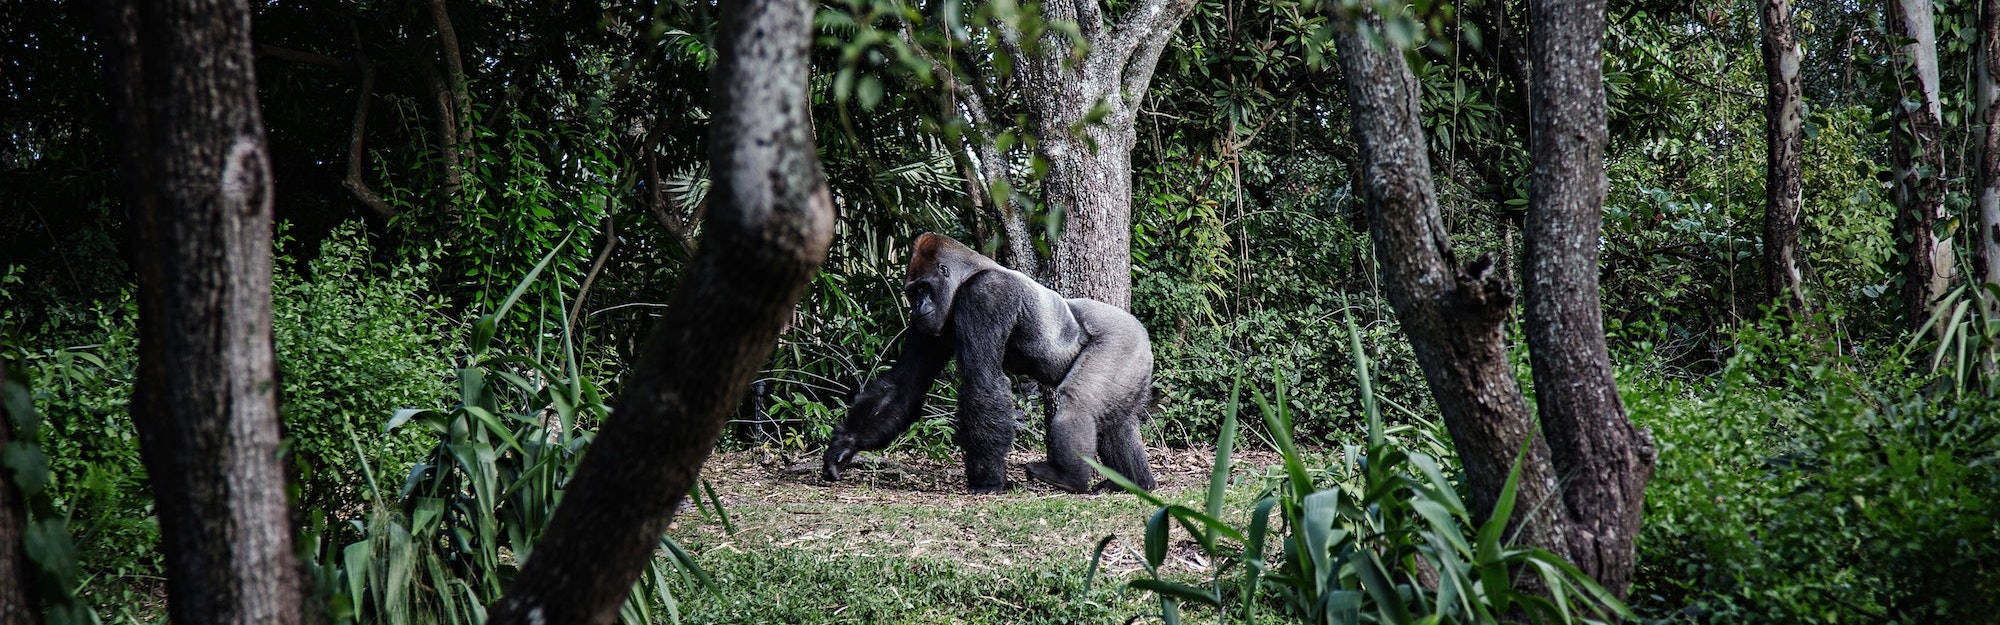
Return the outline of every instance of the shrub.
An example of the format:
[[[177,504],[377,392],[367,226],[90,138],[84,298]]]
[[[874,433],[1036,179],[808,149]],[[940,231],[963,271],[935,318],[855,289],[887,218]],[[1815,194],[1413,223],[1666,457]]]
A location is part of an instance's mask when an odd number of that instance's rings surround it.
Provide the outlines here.
[[[1627,400],[1636,421],[1653,429],[1659,448],[1659,466],[1648,491],[1635,598],[1642,613],[1695,622],[1977,622],[1999,612],[2000,531],[1992,512],[2000,507],[2000,404],[1992,393],[1954,394],[1950,378],[1935,379],[1892,354],[1871,371],[1845,359],[1827,359],[1825,349],[1772,338],[1754,326],[1738,334],[1740,348],[1713,389],[1626,379]]]
[[[430,294],[433,269],[423,255],[414,261],[385,266],[371,263],[372,250],[358,221],[340,225],[320,244],[318,253],[297,272],[289,255],[280,255],[274,280],[273,326],[283,389],[282,412],[303,506],[334,511],[364,499],[364,482],[350,444],[349,430],[369,453],[363,460],[392,475],[407,471],[425,450],[422,444],[409,438],[386,436],[382,426],[397,407],[436,404],[449,393],[449,381],[440,373],[451,368],[443,346],[456,325],[441,313],[442,303]]]

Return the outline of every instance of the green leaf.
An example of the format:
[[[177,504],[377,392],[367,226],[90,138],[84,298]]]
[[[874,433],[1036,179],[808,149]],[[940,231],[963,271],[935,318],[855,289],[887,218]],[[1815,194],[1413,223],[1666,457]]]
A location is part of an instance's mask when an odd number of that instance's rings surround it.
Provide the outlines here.
[[[1157,569],[1163,562],[1165,558],[1170,530],[1168,523],[1168,512],[1166,508],[1162,507],[1147,521],[1144,538],[1144,555],[1149,567]]]

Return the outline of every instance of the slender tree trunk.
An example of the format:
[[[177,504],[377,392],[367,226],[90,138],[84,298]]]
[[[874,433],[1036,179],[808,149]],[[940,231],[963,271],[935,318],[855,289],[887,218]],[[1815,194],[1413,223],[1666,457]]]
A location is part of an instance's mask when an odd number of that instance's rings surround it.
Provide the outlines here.
[[[666,312],[647,340],[635,372],[528,561],[492,614],[494,625],[611,622],[691,486],[730,414],[740,403],[752,377],[770,355],[780,329],[826,255],[832,234],[833,209],[816,157],[809,117],[807,85],[812,3],[805,0],[742,0],[723,3],[714,84],[717,116],[710,145],[715,179],[700,245]]]
[[[1182,21],[1192,10],[1195,0],[1141,0],[1116,23],[1107,24],[1098,0],[1050,0],[1041,4],[1046,19],[1076,22],[1091,51],[1079,62],[1071,56],[1069,41],[1052,33],[1025,55],[1016,34],[1003,28],[1002,40],[1019,63],[1019,79],[1029,117],[1038,137],[1040,154],[1050,164],[1043,191],[1046,207],[1063,215],[1063,226],[1048,277],[1065,296],[1094,298],[1127,309],[1130,298],[1130,244],[1131,182],[1130,150],[1136,143],[1136,118],[1160,54]],[[1092,120],[1093,111],[1102,112],[1102,119]]]
[[[1790,0],[1763,0],[1761,4],[1763,57],[1767,75],[1767,163],[1764,252],[1764,273],[1769,293],[1788,316],[1796,319],[1808,314],[1802,277],[1797,260],[1800,242],[1800,212],[1802,204],[1802,107],[1800,73],[1801,50],[1792,30],[1792,9]]]
[[[295,557],[279,451],[276,371],[271,325],[272,182],[253,73],[249,8],[243,0],[107,0],[101,7],[112,99],[120,126],[125,194],[135,244],[131,257],[138,274],[140,318],[138,374],[131,410],[155,496],[167,572],[168,614],[174,623],[298,623],[302,620],[300,570]]]
[[[1414,350],[1466,470],[1474,516],[1488,517],[1516,458],[1530,437],[1536,437],[1524,462],[1513,522],[1520,542],[1566,553],[1560,507],[1537,504],[1555,498],[1556,480],[1507,355],[1505,322],[1513,303],[1512,287],[1491,255],[1458,268],[1438,209],[1419,114],[1417,84],[1400,51],[1379,47],[1383,37],[1365,35],[1361,28],[1379,29],[1379,19],[1364,8],[1361,14],[1335,15],[1336,43],[1346,81],[1361,164],[1356,178],[1383,276],[1383,285]]]
[[[1602,77],[1605,0],[1531,0],[1530,9],[1534,71],[1530,95],[1534,129],[1529,146],[1535,165],[1530,181],[1530,207],[1526,221],[1525,322],[1542,430],[1547,439],[1555,472],[1562,479],[1562,508],[1569,521],[1567,555],[1574,564],[1622,598],[1629,587],[1635,564],[1635,547],[1645,487],[1654,466],[1650,437],[1629,423],[1616,388],[1603,329],[1598,282],[1602,204],[1608,189],[1604,165],[1606,106]]]
[[[1937,227],[1946,217],[1938,66],[1931,0],[1887,0],[1885,13],[1890,39],[1909,41],[1895,48],[1892,59],[1897,85],[1895,110],[1900,113],[1891,146],[1899,238],[1903,239],[1904,264],[1901,296],[1906,322],[1915,328],[1928,319],[1936,300],[1944,294],[1954,274],[1951,238],[1938,236]]]
[[[1978,189],[1979,228],[1975,246],[1977,281],[2000,289],[2000,84],[1995,84],[2000,78],[2000,3],[1989,0],[1980,3],[1977,96],[1980,125],[1980,156],[1977,181]],[[2000,295],[1983,291],[1982,298],[1989,313],[2000,314]]]

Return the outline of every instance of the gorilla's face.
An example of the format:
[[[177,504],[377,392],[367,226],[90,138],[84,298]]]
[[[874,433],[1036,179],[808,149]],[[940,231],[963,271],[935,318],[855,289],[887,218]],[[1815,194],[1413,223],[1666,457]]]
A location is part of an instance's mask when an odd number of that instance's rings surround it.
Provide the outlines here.
[[[940,335],[949,316],[953,299],[955,283],[949,279],[951,271],[949,265],[937,264],[923,276],[918,276],[906,282],[905,293],[911,313],[910,326],[917,331],[934,336]]]

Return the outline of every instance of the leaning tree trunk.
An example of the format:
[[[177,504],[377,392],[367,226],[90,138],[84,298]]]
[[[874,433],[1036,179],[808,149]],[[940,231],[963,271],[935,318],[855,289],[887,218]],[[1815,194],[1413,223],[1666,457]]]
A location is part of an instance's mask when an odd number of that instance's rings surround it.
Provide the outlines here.
[[[1797,258],[1800,244],[1800,214],[1802,203],[1802,103],[1800,74],[1801,48],[1793,33],[1791,0],[1763,0],[1761,5],[1763,57],[1767,76],[1767,165],[1763,272],[1769,293],[1788,317],[1802,318],[1808,312],[1802,277]]]
[[[176,623],[300,623],[301,585],[280,460],[275,360],[271,324],[272,181],[253,74],[249,8],[244,0],[108,0],[100,7],[110,83],[124,166],[124,200],[130,215],[139,288],[139,362],[131,411],[154,492],[167,574],[168,616]]]
[[[1632,580],[1644,488],[1652,472],[1653,452],[1648,435],[1629,423],[1616,388],[1602,323],[1598,279],[1602,205],[1607,192],[1604,164],[1606,105],[1602,77],[1602,45],[1605,22],[1605,0],[1533,0],[1529,6],[1535,74],[1531,85],[1532,134],[1529,148],[1534,162],[1526,224],[1525,323],[1542,430],[1547,439],[1556,474],[1562,477],[1561,508],[1569,523],[1567,558],[1621,598]]]
[[[1115,24],[1106,24],[1099,0],[1050,0],[1041,4],[1046,19],[1076,22],[1091,51],[1079,62],[1071,56],[1069,41],[1053,33],[1025,54],[1016,34],[1003,27],[1002,40],[1019,63],[1018,81],[1042,156],[1050,165],[1043,186],[1045,205],[1064,216],[1063,231],[1056,245],[1050,276],[1058,291],[1072,297],[1088,297],[1128,309],[1130,298],[1131,150],[1136,142],[1136,119],[1159,57],[1178,26],[1193,9],[1194,0],[1142,0]],[[1103,111],[1102,120],[1091,120],[1091,111]]]
[[[652,330],[635,371],[609,420],[589,450],[547,530],[492,615],[495,625],[535,623],[607,623],[612,621],[697,475],[729,415],[739,404],[752,377],[772,352],[779,330],[825,258],[832,235],[832,205],[814,152],[807,87],[812,3],[805,0],[741,0],[723,3],[713,88],[717,102],[710,153],[715,179],[702,238],[687,274],[670,299],[666,315]]]
[[[1366,35],[1362,29],[1379,29],[1380,18],[1361,7],[1358,14],[1335,14],[1335,38],[1351,104],[1354,132],[1360,148],[1359,195],[1363,197],[1386,292],[1400,319],[1466,470],[1474,515],[1482,520],[1489,515],[1524,442],[1536,436],[1534,424],[1508,358],[1506,322],[1513,300],[1512,286],[1491,254],[1463,267],[1455,266],[1448,235],[1437,207],[1419,113],[1417,84],[1400,51],[1379,47],[1386,37]],[[1556,486],[1546,446],[1536,437],[1523,464],[1513,523],[1519,542],[1566,553],[1559,507],[1533,504],[1552,499]]]
[[[1892,136],[1891,157],[1895,183],[1896,227],[1905,257],[1901,298],[1907,323],[1917,327],[1930,317],[1934,305],[1948,287],[1954,271],[1951,238],[1938,236],[1937,227],[1946,217],[1938,66],[1931,0],[1887,0],[1885,15],[1890,39],[1908,41],[1895,48],[1891,63],[1897,86],[1895,110],[1899,113]],[[1903,102],[1917,102],[1915,109],[1904,106]]]
[[[1977,94],[1980,124],[1980,156],[1977,181],[1978,189],[1979,227],[1974,249],[1977,262],[1977,282],[2000,289],[2000,84],[1995,84],[2000,78],[2000,3],[1988,0],[1980,4]],[[2000,295],[1983,291],[1983,299],[1989,313],[2000,314]]]

